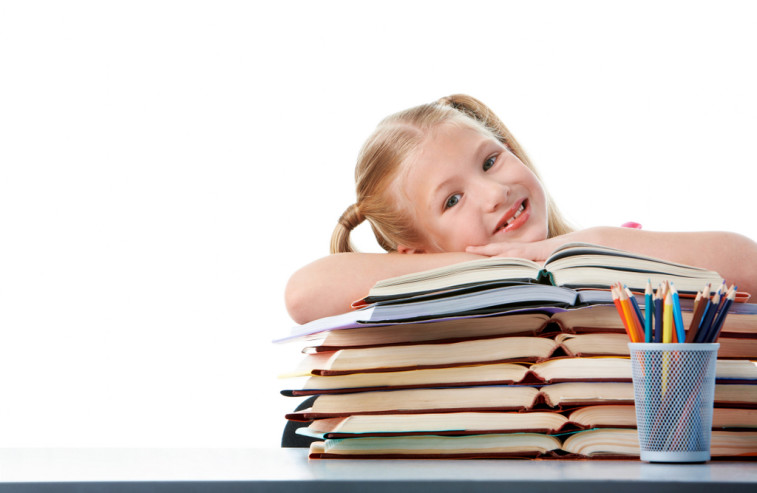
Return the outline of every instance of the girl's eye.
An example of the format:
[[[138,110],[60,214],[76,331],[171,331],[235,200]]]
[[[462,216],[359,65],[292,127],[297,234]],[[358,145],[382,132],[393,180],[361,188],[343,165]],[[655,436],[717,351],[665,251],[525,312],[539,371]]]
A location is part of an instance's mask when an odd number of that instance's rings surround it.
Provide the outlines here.
[[[483,171],[487,171],[495,164],[496,160],[496,156],[491,156],[484,161],[483,166]]]
[[[460,198],[460,194],[454,194],[447,199],[444,205],[444,210],[446,210],[454,206],[459,202]]]

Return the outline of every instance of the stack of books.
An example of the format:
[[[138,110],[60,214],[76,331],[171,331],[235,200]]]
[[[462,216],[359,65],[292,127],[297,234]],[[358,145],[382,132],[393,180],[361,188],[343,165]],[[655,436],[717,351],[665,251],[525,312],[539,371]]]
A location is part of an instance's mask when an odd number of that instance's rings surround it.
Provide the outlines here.
[[[707,282],[717,286],[723,281],[716,273],[580,243],[561,248],[543,267],[518,259],[486,259],[382,281],[351,312],[294,328],[289,336],[279,341],[298,345],[305,355],[293,374],[301,377],[285,380],[284,396],[316,396],[310,408],[288,414],[286,419],[303,424],[297,433],[316,438],[310,449],[311,458],[635,458],[639,455],[627,335],[608,288],[619,280],[635,292],[643,292],[648,281],[672,280],[680,291],[684,319],[692,318],[693,294]],[[713,458],[757,457],[757,365],[757,305],[745,303],[743,294],[734,305],[721,331],[711,451]]]

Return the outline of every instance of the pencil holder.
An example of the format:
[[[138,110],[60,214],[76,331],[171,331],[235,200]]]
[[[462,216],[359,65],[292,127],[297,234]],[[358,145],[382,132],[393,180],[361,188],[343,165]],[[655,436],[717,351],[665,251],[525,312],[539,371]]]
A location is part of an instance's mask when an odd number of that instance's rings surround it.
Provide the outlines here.
[[[638,435],[641,460],[651,462],[704,462],[710,460],[710,443],[714,402],[715,377],[718,343],[669,344],[657,343],[629,343],[631,361]]]

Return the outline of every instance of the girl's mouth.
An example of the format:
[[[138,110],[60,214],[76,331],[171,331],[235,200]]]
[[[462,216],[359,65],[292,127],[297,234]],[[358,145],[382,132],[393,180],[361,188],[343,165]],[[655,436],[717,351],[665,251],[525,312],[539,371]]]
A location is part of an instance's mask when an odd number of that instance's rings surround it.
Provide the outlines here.
[[[520,204],[509,210],[499,222],[493,234],[495,234],[501,231],[511,231],[516,229],[522,225],[528,218],[527,207],[528,203],[527,199],[523,199]]]

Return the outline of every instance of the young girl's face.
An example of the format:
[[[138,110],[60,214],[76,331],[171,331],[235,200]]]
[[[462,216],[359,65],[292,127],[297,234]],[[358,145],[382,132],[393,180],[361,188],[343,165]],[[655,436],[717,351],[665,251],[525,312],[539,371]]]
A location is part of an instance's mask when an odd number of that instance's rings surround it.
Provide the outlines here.
[[[425,140],[411,161],[400,183],[403,199],[408,201],[425,241],[419,245],[408,245],[410,252],[445,252],[464,251],[466,247],[511,241],[518,242],[531,242],[547,239],[547,211],[545,191],[534,173],[494,137],[470,128],[449,124],[442,124],[435,128]]]

